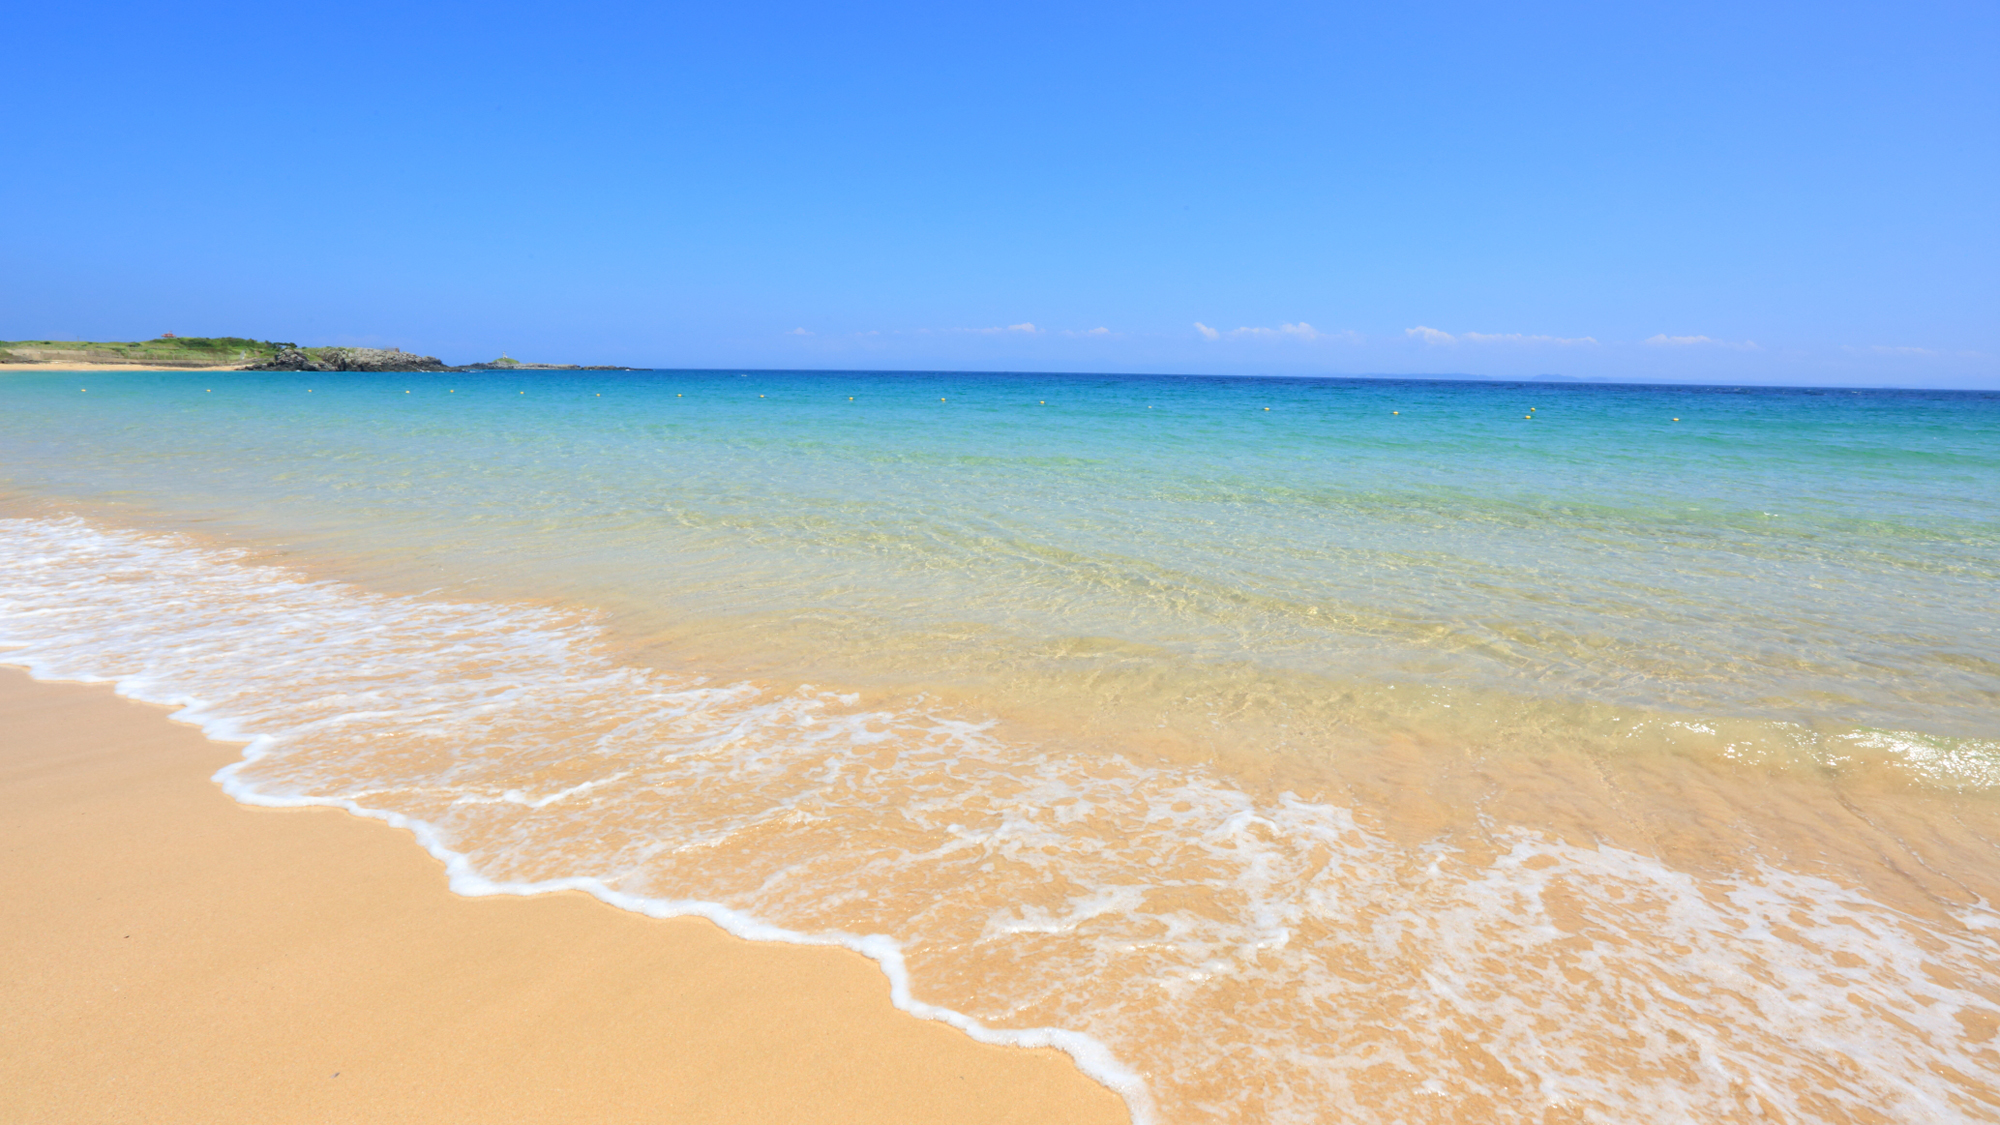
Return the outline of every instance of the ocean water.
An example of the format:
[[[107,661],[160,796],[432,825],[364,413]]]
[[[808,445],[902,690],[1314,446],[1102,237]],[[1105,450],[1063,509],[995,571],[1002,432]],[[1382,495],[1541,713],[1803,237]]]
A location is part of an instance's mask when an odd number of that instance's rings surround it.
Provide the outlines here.
[[[41,372],[0,376],[0,660],[170,703],[247,750],[219,781],[246,802],[338,804],[412,828],[469,894],[580,886],[632,910],[704,914],[749,937],[846,943],[883,963],[902,1006],[995,1041],[1061,1045],[1148,1121],[2000,1121],[2000,394],[1278,379],[772,372],[547,372],[476,375]]]

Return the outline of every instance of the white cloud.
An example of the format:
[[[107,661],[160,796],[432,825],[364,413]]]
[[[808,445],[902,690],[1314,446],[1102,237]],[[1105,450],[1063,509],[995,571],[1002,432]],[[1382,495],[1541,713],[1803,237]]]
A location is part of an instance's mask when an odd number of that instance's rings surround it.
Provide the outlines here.
[[[810,336],[815,334],[807,329],[802,327],[798,327],[790,330],[784,334],[799,336]]]
[[[1420,325],[1406,330],[1405,335],[1431,345],[1454,345],[1462,342],[1483,345],[1526,345],[1568,347],[1597,345],[1598,341],[1592,337],[1566,338],[1543,334],[1506,333],[1498,334],[1467,332],[1458,335]]]
[[[1114,334],[1106,327],[1102,326],[1087,330],[1063,330],[1062,335],[1076,337],[1106,337]]]
[[[1206,339],[1215,340],[1226,338],[1279,339],[1293,339],[1311,341],[1333,338],[1352,342],[1361,339],[1358,333],[1347,331],[1324,333],[1305,322],[1283,323],[1276,327],[1246,326],[1222,332],[1196,321],[1195,327]]]
[[[1912,346],[1895,346],[1875,345],[1864,347],[1858,347],[1851,345],[1843,345],[1842,350],[1857,354],[1864,354],[1929,358],[1958,358],[1975,359],[1988,358],[1987,353],[1971,350],[1950,351]]]
[[[1661,347],[1719,347],[1740,350],[1762,350],[1760,345],[1753,341],[1732,342],[1719,340],[1703,335],[1689,336],[1668,336],[1664,334],[1658,334],[1643,341],[1646,346]]]
[[[974,335],[997,336],[1010,334],[1041,335],[1046,332],[1030,321],[1006,326],[893,329],[885,331],[877,329],[856,335],[927,336],[938,335]],[[1112,335],[1108,329],[1100,328],[1084,333],[1066,332],[1065,335]],[[806,329],[793,330],[791,334],[812,335]]]
[[[1042,330],[1031,323],[1025,322],[1003,327],[996,326],[971,328],[963,327],[954,327],[938,329],[922,328],[903,330],[893,330],[895,334],[918,335],[953,334],[1002,335],[1009,333],[1040,334]]]
[[[1295,324],[1281,324],[1278,328],[1258,327],[1239,327],[1231,332],[1230,336],[1244,336],[1268,338],[1292,337],[1307,340],[1317,339],[1321,334],[1308,324],[1302,322]]]
[[[1548,335],[1531,335],[1518,333],[1490,334],[1466,332],[1460,338],[1473,343],[1494,344],[1552,345],[1562,347],[1598,344],[1594,337],[1565,338]]]

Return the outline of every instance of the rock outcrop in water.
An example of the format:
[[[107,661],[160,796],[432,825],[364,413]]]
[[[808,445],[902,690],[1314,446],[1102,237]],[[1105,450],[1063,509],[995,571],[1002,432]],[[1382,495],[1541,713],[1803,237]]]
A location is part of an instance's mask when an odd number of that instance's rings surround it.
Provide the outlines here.
[[[481,372],[488,371],[544,370],[581,371],[630,371],[638,369],[623,366],[607,365],[548,364],[511,361],[501,362],[497,361],[473,364],[448,370]]]
[[[441,371],[450,369],[437,358],[406,353],[397,348],[383,349],[332,347],[307,351],[294,347],[282,348],[270,361],[245,368],[249,370],[334,371],[374,372],[391,371]]]

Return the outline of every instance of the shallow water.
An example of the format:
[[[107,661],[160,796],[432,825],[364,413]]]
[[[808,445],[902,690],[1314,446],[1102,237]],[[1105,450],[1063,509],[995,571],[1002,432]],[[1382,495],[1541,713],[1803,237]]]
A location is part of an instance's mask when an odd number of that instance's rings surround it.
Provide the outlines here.
[[[195,702],[216,733],[257,739],[225,783],[246,800],[340,802],[412,824],[472,891],[576,881],[636,909],[705,911],[743,932],[849,941],[907,981],[906,1004],[1003,1038],[1055,1038],[1157,1120],[1992,1120],[2000,1117],[2000,917],[1993,914],[2000,661],[1992,607],[2000,565],[2000,395],[1280,380],[707,372],[471,375],[9,374],[1,384],[0,657],[48,674],[122,679],[133,694]]]

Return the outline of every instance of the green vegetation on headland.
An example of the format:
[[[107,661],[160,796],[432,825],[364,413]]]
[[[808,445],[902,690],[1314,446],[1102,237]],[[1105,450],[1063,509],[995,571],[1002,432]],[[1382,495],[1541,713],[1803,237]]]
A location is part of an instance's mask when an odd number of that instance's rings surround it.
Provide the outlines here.
[[[382,349],[329,346],[300,348],[297,344],[235,337],[162,337],[145,342],[58,341],[54,340],[0,341],[0,364],[55,365],[77,363],[163,367],[244,367],[254,370],[343,371],[470,371],[524,369],[631,370],[627,368],[525,363],[505,356],[490,362],[458,367],[447,365],[435,357],[415,355],[396,348]]]
[[[44,340],[0,341],[0,363],[50,363],[73,362],[171,367],[202,367],[264,362],[292,344],[233,337],[164,337],[146,341],[118,342]]]

